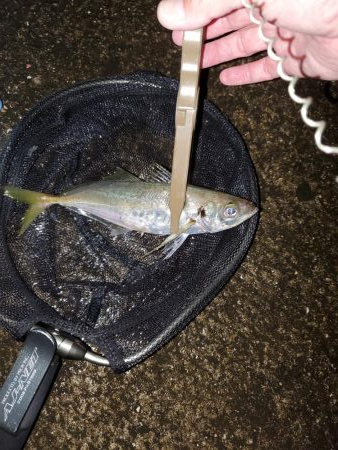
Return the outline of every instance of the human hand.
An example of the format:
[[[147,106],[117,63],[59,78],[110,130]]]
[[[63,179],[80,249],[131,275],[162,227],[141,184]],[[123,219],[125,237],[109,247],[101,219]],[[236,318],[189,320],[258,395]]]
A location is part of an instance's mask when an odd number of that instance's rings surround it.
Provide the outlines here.
[[[262,16],[268,21],[263,30],[267,36],[273,36],[277,38],[274,49],[279,56],[288,56],[283,64],[284,69],[289,75],[316,77],[327,80],[338,80],[338,0],[266,0],[259,3]],[[266,49],[266,45],[258,35],[257,26],[250,21],[248,9],[244,8],[241,0],[162,0],[158,7],[158,17],[163,26],[173,30],[173,39],[176,44],[182,44],[183,31],[206,26],[206,40],[213,40],[205,44],[202,59],[202,67],[208,67],[258,53]],[[270,80],[277,77],[277,62],[266,56],[256,61],[222,70],[220,77],[222,83],[228,85],[238,85]],[[259,13],[256,9],[255,17]]]

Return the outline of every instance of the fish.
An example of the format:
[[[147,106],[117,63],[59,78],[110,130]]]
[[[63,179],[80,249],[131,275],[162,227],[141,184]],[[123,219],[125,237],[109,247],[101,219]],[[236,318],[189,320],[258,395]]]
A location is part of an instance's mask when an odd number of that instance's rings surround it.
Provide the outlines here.
[[[239,225],[257,213],[258,207],[251,201],[232,195],[198,186],[188,185],[186,193],[186,201],[180,217],[178,232],[170,234],[170,210],[169,205],[171,173],[161,165],[154,165],[152,175],[145,181],[121,168],[117,169],[113,175],[98,181],[89,182],[71,188],[60,195],[53,195],[29,190],[9,185],[4,187],[4,195],[29,205],[28,209],[23,217],[19,235],[23,234],[35,219],[48,207],[55,204],[61,205],[77,213],[100,222],[109,227],[113,235],[119,235],[134,231],[141,233],[147,233],[168,237],[149,254],[162,249],[162,254],[164,259],[171,257],[181,246],[190,235],[203,233],[217,233]]]

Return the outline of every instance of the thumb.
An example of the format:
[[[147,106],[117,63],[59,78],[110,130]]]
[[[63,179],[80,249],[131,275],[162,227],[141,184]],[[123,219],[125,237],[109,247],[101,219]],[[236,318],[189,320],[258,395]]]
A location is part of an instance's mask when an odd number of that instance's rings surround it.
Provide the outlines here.
[[[172,30],[185,30],[198,28],[208,24],[214,19],[221,17],[233,10],[240,8],[242,4],[241,0],[163,0],[159,3],[157,11],[158,19],[163,26]]]

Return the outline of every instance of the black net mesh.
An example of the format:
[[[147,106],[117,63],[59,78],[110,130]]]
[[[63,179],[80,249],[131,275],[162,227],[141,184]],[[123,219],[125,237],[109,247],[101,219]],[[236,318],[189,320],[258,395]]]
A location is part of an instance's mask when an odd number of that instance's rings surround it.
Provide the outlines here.
[[[144,253],[154,248],[164,238],[134,233],[113,237],[108,227],[58,206],[51,207],[34,222],[22,236],[17,236],[21,219],[26,207],[7,198],[1,198],[0,221],[0,264],[2,271],[0,282],[0,324],[17,337],[21,337],[34,323],[41,322],[55,326],[97,346],[111,362],[116,371],[123,371],[149,355],[181,330],[217,293],[238,267],[252,240],[257,221],[256,216],[237,227],[221,233],[197,235],[189,238],[169,260],[160,260],[156,253],[144,259]],[[146,180],[154,161],[170,169],[173,145],[177,81],[154,74],[142,72],[124,77],[84,84],[53,95],[32,109],[14,129],[10,140],[3,152],[0,179],[1,185],[9,184],[50,193],[60,193],[72,186],[112,174],[118,166]],[[258,202],[258,191],[253,167],[240,136],[213,105],[204,100],[195,139],[191,183],[226,192]]]

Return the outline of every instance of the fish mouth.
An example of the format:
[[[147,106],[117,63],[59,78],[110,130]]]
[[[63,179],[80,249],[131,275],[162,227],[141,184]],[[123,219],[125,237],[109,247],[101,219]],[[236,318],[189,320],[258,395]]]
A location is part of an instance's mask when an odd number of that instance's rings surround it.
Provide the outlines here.
[[[259,210],[259,207],[252,202],[248,200],[243,200],[243,202],[241,206],[241,211],[244,217],[247,219],[251,217],[256,214]]]

